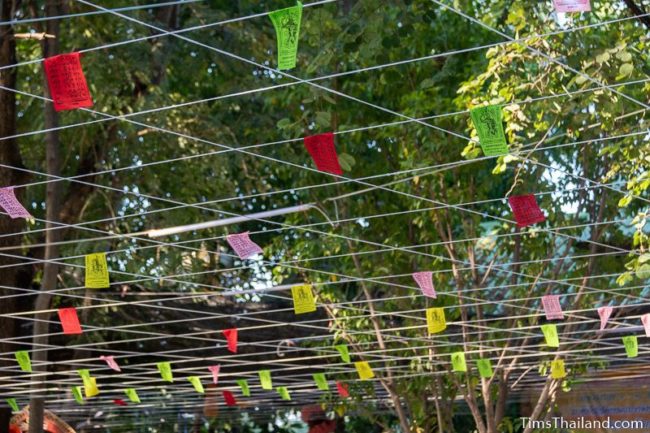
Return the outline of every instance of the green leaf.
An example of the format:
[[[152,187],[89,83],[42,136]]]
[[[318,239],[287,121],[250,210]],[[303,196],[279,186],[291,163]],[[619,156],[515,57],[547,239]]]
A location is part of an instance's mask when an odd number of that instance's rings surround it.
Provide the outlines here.
[[[620,74],[624,76],[628,76],[631,75],[634,70],[634,68],[633,64],[629,63],[624,63],[624,64],[620,66],[619,71]]]
[[[642,264],[636,271],[636,276],[640,279],[649,279],[650,277],[650,264]]]
[[[344,171],[351,171],[354,166],[356,162],[354,158],[350,155],[346,153],[342,153],[338,155],[338,160],[341,167]]]
[[[328,112],[320,111],[316,113],[316,118],[315,120],[318,125],[325,128],[329,128],[331,124],[331,114]]]
[[[280,129],[286,129],[291,126],[292,123],[290,119],[286,118],[284,118],[277,122],[276,126]]]

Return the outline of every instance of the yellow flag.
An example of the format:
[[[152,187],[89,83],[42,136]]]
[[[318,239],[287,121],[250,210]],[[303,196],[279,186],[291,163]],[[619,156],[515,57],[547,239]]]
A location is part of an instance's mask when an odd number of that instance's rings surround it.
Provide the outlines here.
[[[563,360],[555,360],[551,362],[551,377],[554,379],[560,379],[566,377],[565,365]]]
[[[294,286],[291,288],[294,305],[295,314],[301,314],[316,311],[316,307],[314,299],[311,285],[302,285],[298,286]]]
[[[99,394],[99,390],[97,386],[96,379],[95,377],[88,377],[83,379],[84,387],[86,398],[90,398],[95,396]]]
[[[446,323],[444,309],[442,308],[427,308],[426,313],[428,332],[430,334],[438,333],[446,329]]]
[[[106,258],[106,253],[94,253],[85,256],[85,287],[97,289],[100,288],[108,288],[110,285],[109,276]]]
[[[360,378],[362,380],[372,379],[375,376],[368,362],[364,361],[360,361],[354,363]]]

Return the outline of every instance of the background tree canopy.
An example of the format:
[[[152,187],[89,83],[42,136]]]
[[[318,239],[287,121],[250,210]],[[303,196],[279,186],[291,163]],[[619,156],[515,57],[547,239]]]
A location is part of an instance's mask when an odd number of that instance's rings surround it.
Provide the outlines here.
[[[292,0],[254,1],[189,0],[184,2],[53,0],[2,0],[0,31],[0,186],[12,186],[35,219],[26,222],[0,215],[0,352],[0,394],[23,405],[42,403],[80,431],[174,431],[187,428],[232,431],[296,431],[298,409],[320,403],[336,420],[338,431],[495,432],[534,431],[522,425],[520,415],[542,420],[556,412],[556,397],[607,369],[643,366],[649,354],[639,318],[647,311],[649,265],[647,217],[650,155],[647,120],[650,61],[647,54],[650,1],[593,0],[590,13],[556,14],[551,1],[491,0],[327,0],[304,4],[296,69],[277,71],[276,36],[267,12],[296,4]],[[48,98],[42,59],[50,55],[79,51],[94,103],[91,109],[54,113]],[[484,157],[468,109],[487,104],[501,106],[510,155]],[[318,172],[303,145],[303,137],[333,131],[344,176]],[[516,227],[506,197],[534,193],[547,220],[527,229]],[[107,251],[111,288],[98,290],[84,288],[84,255]],[[561,347],[547,347],[539,326],[547,322],[540,297],[558,294],[566,319],[556,322]],[[150,239],[145,231],[247,215],[236,223]],[[249,261],[236,258],[225,236],[246,231],[265,253]],[[317,299],[317,312],[294,315],[290,286],[310,282]],[[77,336],[62,335],[56,309],[76,306],[85,332]],[[71,388],[82,385],[77,369],[89,369],[99,385],[101,395],[76,403]],[[444,307],[446,331],[428,336],[425,308]],[[438,298],[424,297],[410,274],[431,270]],[[274,387],[287,386],[292,400],[282,400],[275,390],[261,390],[258,374],[259,369],[271,370]],[[12,354],[18,350],[30,351],[35,373],[21,372]],[[639,356],[628,359],[621,339],[625,335],[639,335]],[[229,353],[221,330],[239,328],[239,351]],[[136,388],[143,403],[115,406],[125,388]],[[552,380],[548,368],[553,360],[564,360],[569,376]],[[176,381],[163,383],[155,364],[171,361]],[[469,371],[452,372],[451,353],[464,351]],[[368,361],[376,378],[360,381],[353,362]],[[256,213],[308,204],[312,207],[262,219]],[[600,332],[600,306],[614,306],[607,332]],[[476,360],[490,358],[494,375],[479,378]],[[330,391],[317,390],[312,374],[325,372]],[[114,355],[123,371],[112,372],[98,356]],[[221,394],[224,389],[234,392],[239,406],[226,407]],[[206,387],[205,396],[195,391],[187,376],[199,376]],[[334,345],[347,344],[353,363],[343,361]],[[221,364],[219,383],[214,387],[207,366]],[[342,399],[336,391],[336,381],[347,384],[351,397]],[[244,397],[236,380],[247,379],[252,395]],[[54,34],[56,39],[25,38],[29,32]],[[0,422],[6,426],[10,409],[2,408]]]

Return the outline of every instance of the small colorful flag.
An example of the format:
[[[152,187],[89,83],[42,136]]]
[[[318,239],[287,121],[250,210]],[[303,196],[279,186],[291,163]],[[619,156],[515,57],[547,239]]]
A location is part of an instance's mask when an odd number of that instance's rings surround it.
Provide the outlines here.
[[[102,360],[106,362],[109,367],[115,371],[120,372],[121,372],[121,370],[114,358],[114,356],[106,356],[102,355],[101,357],[100,355],[100,360]]]
[[[227,347],[229,351],[233,353],[237,353],[238,337],[238,332],[236,328],[230,328],[232,329],[227,329],[222,331],[227,341]]]
[[[188,381],[192,384],[197,393],[203,394],[205,393],[204,388],[199,377],[195,376],[191,376],[187,377]]]
[[[374,373],[370,366],[368,362],[364,361],[359,361],[354,363],[356,369],[361,380],[366,380],[371,379],[375,377]]]
[[[83,333],[75,307],[69,307],[65,308],[58,309],[58,313],[59,319],[63,329],[63,333],[67,335],[74,335]]]
[[[479,143],[483,151],[486,156],[496,156],[508,154],[509,151],[503,127],[502,114],[502,110],[500,106],[493,105],[489,106],[483,106],[474,108],[470,110],[470,116],[479,137]]]
[[[271,372],[268,370],[260,370],[258,373],[260,380],[262,389],[268,390],[272,390],[273,389],[271,376]]]
[[[291,400],[291,398],[289,392],[287,388],[282,386],[283,387],[277,387],[276,390],[283,400]]]
[[[638,353],[638,348],[637,337],[635,336],[624,336],[622,339],[625,347],[626,353],[629,358],[637,357]]]
[[[33,217],[31,215],[23,206],[18,200],[15,195],[13,186],[9,187],[0,188],[0,205],[7,214],[13,219],[20,218],[30,219]]]
[[[316,311],[316,306],[313,294],[311,285],[301,285],[297,286],[292,286],[291,288],[294,306],[294,310],[295,314],[300,314],[312,312]]]
[[[120,406],[128,406],[128,405],[124,400],[120,399],[113,399],[114,404]]]
[[[650,336],[650,312],[649,314],[645,314],[641,317],[641,321],[644,327],[645,332],[646,336]]]
[[[135,403],[139,403],[141,402],[139,398],[139,396],[135,388],[129,388],[128,389],[124,389],[124,392],[131,402]]]
[[[222,392],[225,402],[227,406],[234,406],[237,404],[236,400],[234,396],[231,391],[226,390],[222,391]]]
[[[480,377],[484,378],[488,378],[492,377],[493,373],[493,372],[490,359],[484,359],[482,358],[477,360],[477,365],[479,372]]]
[[[242,260],[254,256],[259,253],[264,253],[261,247],[249,239],[249,232],[243,232],[243,233],[227,235],[226,239],[228,243],[238,256]]]
[[[99,390],[97,386],[96,379],[95,377],[89,377],[83,379],[83,385],[86,397],[86,398],[90,398],[95,396],[99,394]]]
[[[220,370],[220,365],[214,365],[212,366],[208,366],[208,370],[212,373],[213,381],[214,384],[216,385],[218,382],[218,378]]]
[[[247,380],[243,379],[239,379],[235,382],[240,386],[242,393],[243,396],[250,396],[250,389]]]
[[[298,1],[296,6],[278,10],[272,12],[268,15],[272,22],[276,32],[278,56],[278,70],[288,70],[296,67],[296,61],[299,38],[302,12],[302,4]]]
[[[78,404],[84,404],[83,397],[80,386],[75,386],[70,390],[72,390],[72,394],[75,400]]]
[[[85,287],[94,289],[110,287],[110,283],[106,257],[106,253],[93,253],[85,256]]]
[[[82,68],[80,60],[80,53],[75,52],[53,56],[45,59],[44,64],[50,95],[53,100],[54,107],[57,112],[65,110],[69,110],[86,107],[91,107],[93,104],[85,77]]]
[[[547,320],[565,319],[564,317],[559,299],[559,295],[547,295],[542,297],[542,302],[545,313]]]
[[[77,372],[83,381],[91,377],[88,369],[78,369]]]
[[[452,370],[455,372],[466,372],[467,370],[466,361],[464,352],[455,352],[451,354]]]
[[[25,351],[18,351],[16,352],[15,353],[15,357],[19,365],[21,370],[24,372],[32,372],[31,360],[30,359],[29,352]]]
[[[613,307],[609,306],[603,306],[605,307],[600,307],[597,309],[600,319],[600,328],[601,332],[605,328],[608,321],[613,311]]]
[[[7,398],[6,401],[12,410],[14,412],[18,412],[20,411],[19,407],[15,398]]]
[[[342,176],[343,172],[340,166],[334,142],[334,133],[325,133],[316,135],[304,137],[304,145],[311,156],[316,166],[319,171],[326,172]]]
[[[349,351],[347,345],[343,344],[339,344],[341,345],[335,345],[334,347],[340,354],[341,359],[345,362],[347,363],[351,362],[351,357],[350,359]]]
[[[561,379],[565,377],[566,377],[565,365],[563,360],[553,360],[551,363],[551,377],[554,379]]]
[[[337,390],[339,394],[342,398],[348,398],[349,396],[349,392],[348,385],[344,383],[337,381],[336,384]]]
[[[432,278],[433,272],[417,272],[412,274],[413,279],[414,279],[425,296],[430,297],[436,299],[437,295],[434,287]]]
[[[444,310],[443,308],[427,308],[426,311],[427,326],[429,334],[433,334],[441,332],[446,329],[446,322]]]
[[[511,209],[518,227],[524,227],[545,221],[545,217],[538,205],[535,196],[531,194],[528,195],[512,196],[508,198]]]
[[[173,375],[171,367],[171,364],[168,362],[159,362],[156,364],[159,371],[162,379],[167,382],[173,382]]]
[[[587,12],[591,11],[590,0],[554,0],[554,5],[557,12],[561,12],[565,13],[569,12]]]
[[[557,331],[557,328],[555,324],[542,324],[541,328],[544,335],[547,346],[557,348],[559,347],[559,339]]]
[[[321,373],[317,373],[313,374],[313,377],[318,389],[321,390],[325,391],[329,390],[329,387],[325,374]]]

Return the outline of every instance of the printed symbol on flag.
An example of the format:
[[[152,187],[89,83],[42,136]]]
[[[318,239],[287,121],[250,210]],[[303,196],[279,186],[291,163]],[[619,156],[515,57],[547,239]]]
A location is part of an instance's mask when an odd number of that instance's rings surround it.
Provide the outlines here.
[[[21,218],[29,219],[33,218],[30,214],[17,199],[14,192],[14,187],[5,187],[0,189],[0,205],[4,210],[12,219]]]
[[[250,240],[249,236],[249,232],[244,232],[239,234],[233,234],[227,235],[226,239],[231,247],[239,257],[241,260],[246,259],[254,256],[259,253],[264,253],[260,246]]]
[[[479,143],[483,151],[486,156],[496,156],[508,154],[509,150],[507,144],[502,122],[502,110],[500,106],[493,105],[491,106],[483,106],[474,108],[470,110],[470,117],[479,137]]]
[[[60,322],[62,326],[64,334],[69,335],[73,335],[82,334],[82,331],[76,309],[73,307],[69,307],[67,308],[62,308],[58,310],[58,314]]]
[[[294,305],[294,310],[295,314],[300,314],[312,312],[316,311],[316,306],[313,294],[311,285],[292,286],[291,288]]]
[[[109,275],[108,270],[106,257],[106,253],[93,253],[85,256],[85,287],[94,289],[101,288],[106,288],[110,287]]]
[[[443,308],[429,308],[426,310],[426,314],[428,333],[431,334],[438,333],[444,331],[446,328],[446,322],[444,310]]]
[[[311,156],[318,170],[342,176],[343,172],[340,166],[334,142],[334,133],[325,133],[316,135],[304,137],[304,145]]]
[[[564,317],[559,300],[559,295],[547,295],[542,297],[542,302],[545,313],[547,320],[564,319]]]
[[[436,299],[437,295],[434,287],[432,278],[433,272],[417,272],[412,274],[413,279],[415,280],[419,287],[422,291],[424,295]]]
[[[296,6],[283,9],[271,12],[269,16],[274,26],[276,32],[278,55],[278,69],[282,70],[286,70],[294,68],[296,64],[296,60],[302,11],[302,5],[299,1]]]
[[[466,372],[467,370],[466,361],[464,352],[455,352],[451,354],[452,370],[455,372]]]
[[[371,379],[375,377],[374,373],[370,366],[368,362],[364,361],[360,361],[354,363],[356,369],[361,380],[366,380]]]
[[[564,12],[562,13],[570,12],[587,12],[591,11],[590,0],[554,0],[554,5],[557,12]]]
[[[563,360],[553,360],[551,363],[551,377],[554,379],[561,379],[565,377],[566,377],[565,365]]]
[[[49,57],[44,60],[44,66],[50,93],[56,111],[70,110],[78,108],[91,107],[93,104],[85,77],[82,68],[80,60],[80,53],[70,53]]]
[[[545,221],[545,217],[538,205],[535,196],[531,194],[527,195],[515,196],[510,196],[508,200],[518,227],[524,227]]]
[[[603,306],[605,307],[600,307],[597,309],[600,319],[600,328],[601,332],[605,328],[608,321],[613,311],[613,307],[609,306]]]
[[[626,336],[622,338],[626,352],[627,356],[628,357],[630,358],[637,357],[638,353],[638,346],[637,337],[635,336]]]

